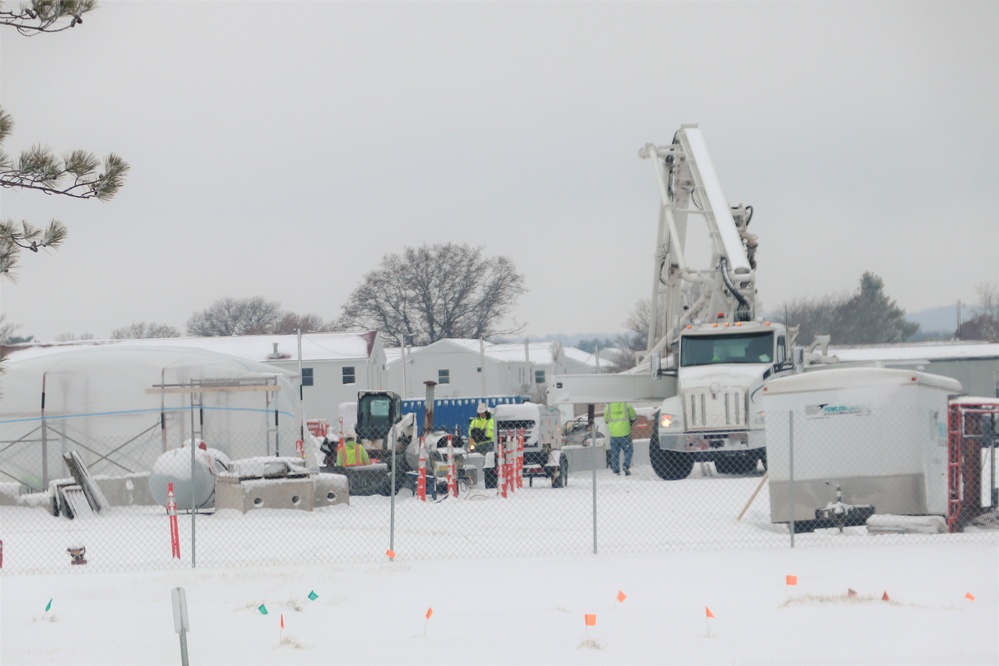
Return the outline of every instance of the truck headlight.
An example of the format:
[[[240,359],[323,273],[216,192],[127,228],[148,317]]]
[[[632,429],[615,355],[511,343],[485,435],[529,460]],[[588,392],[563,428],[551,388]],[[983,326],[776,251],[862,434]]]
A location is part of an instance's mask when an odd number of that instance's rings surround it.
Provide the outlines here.
[[[660,428],[670,428],[677,419],[678,418],[674,415],[666,413],[662,413],[660,417]]]
[[[755,418],[755,423],[758,425],[765,425],[765,411],[761,411],[756,413]]]

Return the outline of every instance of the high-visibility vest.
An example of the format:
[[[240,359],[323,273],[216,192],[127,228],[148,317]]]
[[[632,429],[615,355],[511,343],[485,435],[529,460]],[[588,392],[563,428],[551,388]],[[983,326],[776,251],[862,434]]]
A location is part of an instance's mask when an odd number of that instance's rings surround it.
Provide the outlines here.
[[[486,438],[485,442],[492,442],[494,439],[495,422],[493,418],[489,417],[479,417],[477,416],[470,420],[469,431],[469,438],[472,439],[472,429],[481,429],[484,433]]]
[[[630,404],[622,402],[616,402],[607,404],[604,414],[604,419],[608,426],[608,433],[610,437],[623,437],[630,436],[632,431],[632,423],[637,417],[637,413]]]
[[[354,466],[366,465],[370,464],[370,459],[364,447],[357,443],[348,441],[337,453],[336,465],[345,467]]]

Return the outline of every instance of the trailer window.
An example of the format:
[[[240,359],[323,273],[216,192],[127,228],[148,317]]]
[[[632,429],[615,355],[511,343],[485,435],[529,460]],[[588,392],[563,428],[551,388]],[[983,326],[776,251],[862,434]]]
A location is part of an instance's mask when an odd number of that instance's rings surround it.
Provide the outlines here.
[[[450,374],[449,369],[439,369],[438,374],[438,384],[450,384]]]
[[[342,384],[354,384],[356,380],[355,377],[355,368],[351,366],[346,366],[342,368]]]
[[[534,374],[535,374],[535,384],[545,384],[545,370],[536,370]]]
[[[302,367],[301,382],[302,386],[314,386],[313,368],[306,368]]]

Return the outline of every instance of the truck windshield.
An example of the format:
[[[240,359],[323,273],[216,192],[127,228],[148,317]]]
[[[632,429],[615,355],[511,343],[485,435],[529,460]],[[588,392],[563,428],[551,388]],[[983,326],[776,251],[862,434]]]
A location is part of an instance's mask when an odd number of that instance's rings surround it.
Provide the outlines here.
[[[768,363],[773,362],[773,331],[766,332],[723,335],[710,335],[700,336],[694,335],[682,336],[680,346],[680,367],[700,366],[717,364]]]

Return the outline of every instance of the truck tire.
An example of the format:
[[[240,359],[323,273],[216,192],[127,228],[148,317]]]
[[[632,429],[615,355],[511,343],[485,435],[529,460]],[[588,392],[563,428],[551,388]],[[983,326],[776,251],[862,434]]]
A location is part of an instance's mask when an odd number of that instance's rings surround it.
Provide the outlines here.
[[[569,477],[569,469],[567,457],[564,454],[559,456],[558,473],[557,477],[552,481],[552,488],[563,488],[567,486]]]
[[[659,447],[658,430],[654,427],[650,438],[649,451],[651,465],[658,476],[665,480],[678,480],[686,478],[690,473],[693,467],[693,458],[688,454],[682,452],[663,450]],[[658,412],[655,419],[658,424]]]

